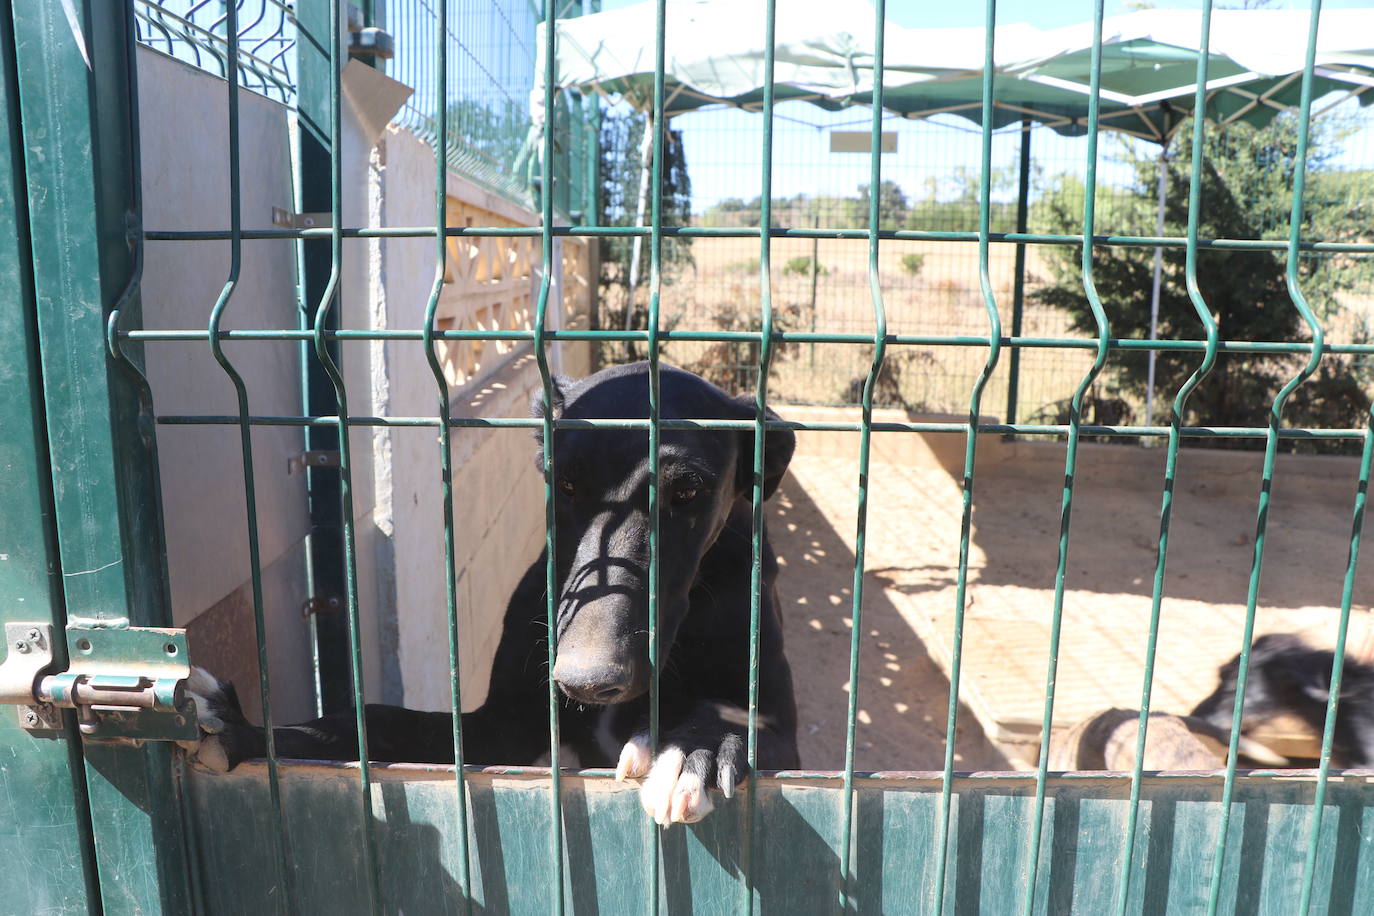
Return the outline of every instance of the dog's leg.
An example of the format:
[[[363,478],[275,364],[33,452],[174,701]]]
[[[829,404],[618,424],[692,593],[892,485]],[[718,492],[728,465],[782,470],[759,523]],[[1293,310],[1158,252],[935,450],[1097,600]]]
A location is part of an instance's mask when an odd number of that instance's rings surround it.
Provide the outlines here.
[[[203,668],[193,666],[186,685],[189,697],[195,701],[200,737],[197,741],[179,742],[197,763],[217,772],[227,772],[245,757],[252,755],[252,734],[255,730],[243,715],[233,683],[219,680]]]

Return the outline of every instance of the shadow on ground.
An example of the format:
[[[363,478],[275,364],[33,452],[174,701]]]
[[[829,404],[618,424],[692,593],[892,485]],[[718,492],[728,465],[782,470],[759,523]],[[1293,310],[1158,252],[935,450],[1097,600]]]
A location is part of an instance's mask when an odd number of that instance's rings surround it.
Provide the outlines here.
[[[806,769],[841,769],[844,763],[853,599],[854,555],[798,482],[789,478],[769,505],[769,534],[781,566],[778,590],[782,606],[787,652],[798,691],[800,757]],[[856,768],[862,770],[937,770],[943,768],[949,681],[884,592],[884,582],[871,573],[865,578],[860,645],[859,711],[856,732]],[[1006,758],[993,747],[968,709],[961,708],[956,736],[956,770],[1008,769]]]

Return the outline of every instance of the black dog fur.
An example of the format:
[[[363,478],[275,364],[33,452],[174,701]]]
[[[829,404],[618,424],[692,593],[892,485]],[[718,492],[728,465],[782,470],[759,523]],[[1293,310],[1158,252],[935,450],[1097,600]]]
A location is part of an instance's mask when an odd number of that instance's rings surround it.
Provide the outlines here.
[[[1293,634],[1267,634],[1252,643],[1243,712],[1242,732],[1281,713],[1297,715],[1319,735],[1323,731],[1331,684],[1334,652],[1311,647]],[[1364,768],[1374,765],[1374,667],[1347,658],[1344,664],[1340,697],[1333,737],[1332,760],[1343,766]],[[1240,656],[1236,656],[1219,669],[1220,686],[1194,709],[1191,714],[1229,732],[1232,723]]]
[[[746,774],[742,710],[747,708],[754,430],[662,430],[660,460],[659,618],[661,654],[660,759],[669,748],[682,752],[684,770],[730,793]],[[559,651],[553,675],[560,688],[560,735],[584,766],[614,766],[623,746],[648,729],[648,432],[641,430],[559,429],[554,438]],[[465,764],[531,764],[548,750],[548,689],[545,555],[530,566],[510,599],[484,705],[461,718]],[[767,769],[797,768],[796,713],[791,673],[783,651],[781,616],[775,586],[778,565],[764,532],[762,548],[758,764]],[[552,409],[555,416],[570,419],[642,419],[649,416],[647,363],[611,367],[580,381],[556,379]],[[366,706],[370,757],[385,761],[453,763],[451,715],[382,705]],[[691,373],[663,365],[659,373],[663,419],[754,419],[753,399],[735,399]],[[336,760],[357,759],[354,713],[344,712],[273,731],[278,754],[285,757]],[[199,690],[206,730],[215,732],[228,766],[265,754],[265,733],[244,720],[231,688]],[[791,430],[766,433],[762,490],[765,500],[778,488],[795,446]],[[536,397],[535,414],[547,409]]]

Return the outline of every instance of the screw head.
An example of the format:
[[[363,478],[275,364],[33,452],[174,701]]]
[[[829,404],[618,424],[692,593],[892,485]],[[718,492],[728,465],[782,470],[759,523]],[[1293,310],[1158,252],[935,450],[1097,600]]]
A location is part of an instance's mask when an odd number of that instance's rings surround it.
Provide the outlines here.
[[[30,641],[35,642],[39,642],[42,637],[42,633],[37,628],[33,628],[28,631],[27,636]]]
[[[22,639],[15,642],[15,649],[21,653],[26,653],[30,651],[30,646],[28,642]]]
[[[38,724],[39,718],[36,712],[30,710],[23,713],[23,721],[28,726],[34,726]]]

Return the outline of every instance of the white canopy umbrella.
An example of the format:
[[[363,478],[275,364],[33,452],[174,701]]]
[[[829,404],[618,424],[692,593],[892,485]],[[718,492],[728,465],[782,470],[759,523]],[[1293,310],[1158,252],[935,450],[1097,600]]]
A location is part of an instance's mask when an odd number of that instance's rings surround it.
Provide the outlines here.
[[[1108,18],[1103,22],[1099,126],[1160,143],[1159,231],[1162,235],[1167,144],[1194,107],[1201,11],[1149,10]],[[665,118],[715,105],[760,110],[764,78],[765,4],[722,0],[667,0],[665,27]],[[1309,13],[1305,10],[1218,10],[1211,15],[1206,116],[1222,124],[1242,121],[1258,126],[1299,105]],[[803,100],[831,110],[872,103],[874,81],[872,6],[866,1],[838,4],[830,0],[779,0],[776,9],[774,56],[775,101]],[[1087,132],[1093,31],[1091,23],[1044,31],[1022,23],[996,27],[993,129],[1029,119],[1068,136]],[[914,29],[888,23],[885,29],[883,108],[912,119],[950,113],[981,124],[984,28]],[[620,98],[651,113],[657,28],[655,3],[647,3],[557,22],[555,81],[559,88]],[[1317,41],[1314,98],[1338,91],[1367,105],[1374,101],[1374,10],[1332,10],[1322,13]],[[1157,334],[1161,251],[1156,249],[1150,338]],[[538,78],[532,96],[533,131],[541,129],[543,90]],[[647,167],[640,184],[637,222],[642,225],[648,192]],[[1146,423],[1151,422],[1155,352],[1151,350]],[[632,255],[631,290],[637,275],[642,241],[636,236]],[[642,156],[647,164],[653,130],[645,130]],[[540,38],[536,74],[543,73],[544,41]]]

